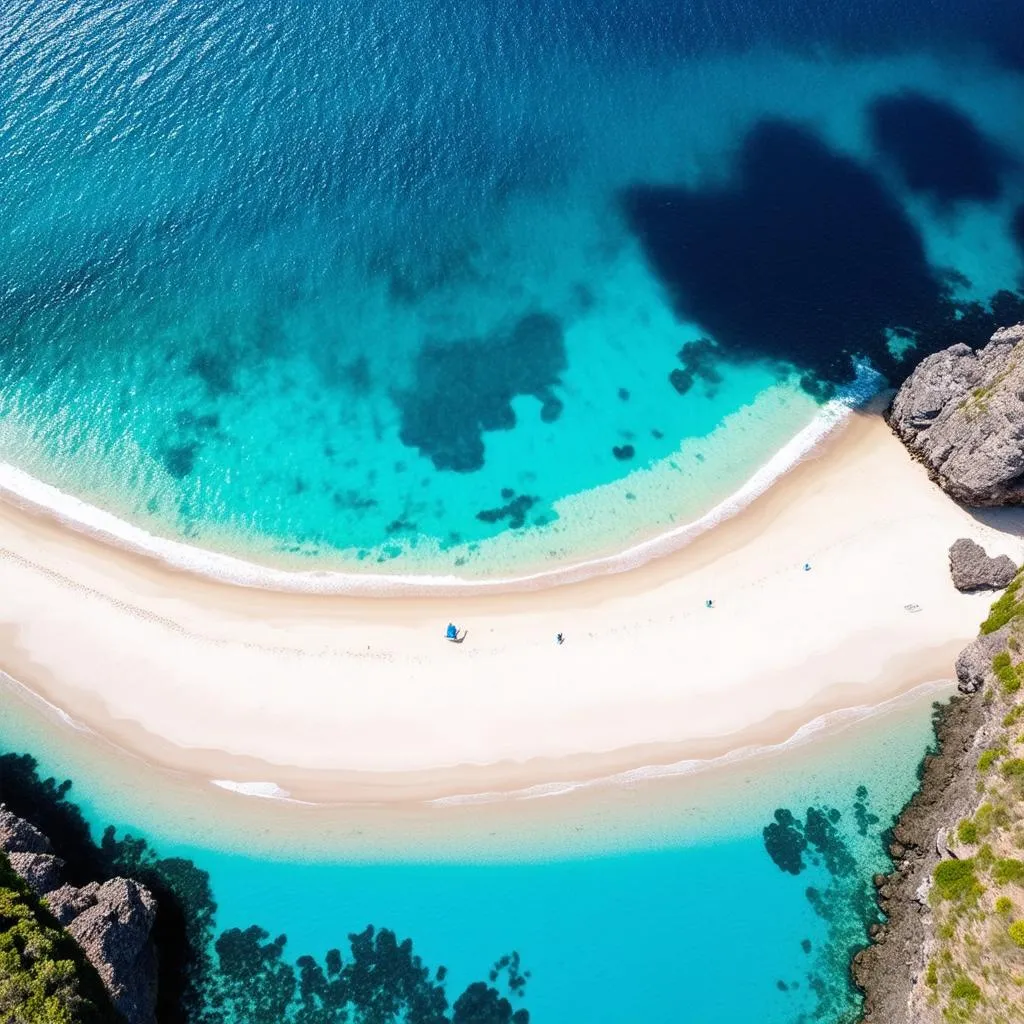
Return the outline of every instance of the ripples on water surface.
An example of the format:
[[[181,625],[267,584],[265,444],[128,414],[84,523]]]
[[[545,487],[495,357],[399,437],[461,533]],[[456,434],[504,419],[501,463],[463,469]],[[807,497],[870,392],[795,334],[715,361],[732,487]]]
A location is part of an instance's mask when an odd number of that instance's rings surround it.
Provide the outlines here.
[[[1021,11],[1015,2],[805,3],[418,2],[7,2],[0,16],[0,456],[157,532],[223,548],[336,564],[435,569],[568,557],[695,516],[725,495],[813,416],[825,384],[845,381],[853,352],[898,377],[887,343],[903,348],[911,330],[922,347],[989,333],[987,312],[952,330],[959,304],[1020,287],[1024,144]],[[527,535],[530,545],[478,548],[483,539]],[[619,486],[593,490],[649,466]],[[1016,312],[1004,295],[1001,319]]]

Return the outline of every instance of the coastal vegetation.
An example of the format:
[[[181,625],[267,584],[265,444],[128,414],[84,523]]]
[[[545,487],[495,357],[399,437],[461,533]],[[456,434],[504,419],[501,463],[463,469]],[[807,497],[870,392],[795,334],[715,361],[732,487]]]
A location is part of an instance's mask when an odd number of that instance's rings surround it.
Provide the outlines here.
[[[6,856],[0,852],[0,1019],[6,1024],[101,1024],[111,1019],[111,1008],[99,978],[75,942],[59,925],[11,867]]]
[[[4,754],[0,756],[0,800],[46,834],[74,884],[120,876],[138,881],[152,892],[159,905],[153,935],[159,954],[160,973],[157,1018],[159,1024],[423,1024],[529,1024],[529,1011],[520,1005],[530,976],[516,951],[498,958],[486,972],[484,980],[474,981],[452,999],[446,987],[446,967],[428,967],[415,952],[411,939],[400,939],[393,930],[370,924],[321,956],[289,956],[287,935],[273,936],[257,924],[217,932],[215,903],[208,873],[188,859],[161,857],[145,840],[106,829],[99,843],[94,841],[86,819],[69,795],[71,783],[40,777],[35,761],[28,755]],[[76,946],[0,857],[0,1020],[5,1024],[91,1024],[113,1019],[97,977]],[[9,962],[18,987],[4,987]]]
[[[988,616],[982,624],[980,628],[981,633],[986,635],[992,633],[1013,621],[1019,620],[1024,612],[1024,599],[1019,596],[1022,579],[1019,574],[1010,584],[1001,596],[994,602]],[[1012,644],[1011,649],[1015,648],[1019,650],[1021,642],[1019,638],[1011,638]],[[1008,652],[1004,652],[1008,660]]]
[[[985,745],[977,759],[976,804],[944,837],[947,853],[933,871],[928,900],[934,918],[933,941],[924,976],[928,1002],[942,1021],[984,1024],[1007,1024],[1024,1019],[1024,731],[1024,696],[1020,693],[1024,670],[1024,605],[1020,595],[1023,572],[994,604],[980,632],[985,636],[1007,627],[1006,647],[992,658],[990,682],[980,698],[990,706],[989,725],[979,734]]]

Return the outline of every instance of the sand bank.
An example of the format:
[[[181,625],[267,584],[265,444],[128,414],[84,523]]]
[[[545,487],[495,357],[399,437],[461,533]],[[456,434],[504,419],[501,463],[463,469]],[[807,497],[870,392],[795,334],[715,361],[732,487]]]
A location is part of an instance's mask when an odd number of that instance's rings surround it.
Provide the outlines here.
[[[389,860],[506,862],[626,852],[746,837],[762,828],[776,805],[834,802],[841,793],[850,796],[879,760],[893,767],[917,761],[924,747],[931,704],[955,691],[952,683],[927,683],[880,704],[828,713],[805,725],[780,744],[743,747],[721,757],[633,767],[620,774],[586,780],[561,779],[513,789],[419,800],[335,804],[293,800],[256,782],[244,791],[152,765],[88,731],[70,730],[59,713],[0,674],[0,707],[4,711],[3,737],[14,749],[31,751],[41,759],[41,772],[76,780],[71,799],[89,803],[94,820],[155,837],[197,837],[198,845],[267,859],[371,862]],[[885,798],[875,786],[871,798]]]
[[[777,742],[822,713],[883,700],[928,680],[950,677],[956,651],[974,635],[991,597],[959,595],[950,583],[944,550],[964,534],[1020,560],[1024,542],[955,506],[930,483],[877,416],[855,415],[813,454],[740,513],[680,550],[627,572],[529,592],[496,593],[475,588],[440,595],[378,598],[288,593],[243,588],[189,574],[66,528],[53,520],[7,503],[0,505],[0,668],[83,725],[157,765],[266,793],[284,791],[303,799],[362,800],[417,799],[609,774],[640,765],[716,756],[749,744]],[[441,638],[449,618],[469,630],[465,644],[450,645]]]

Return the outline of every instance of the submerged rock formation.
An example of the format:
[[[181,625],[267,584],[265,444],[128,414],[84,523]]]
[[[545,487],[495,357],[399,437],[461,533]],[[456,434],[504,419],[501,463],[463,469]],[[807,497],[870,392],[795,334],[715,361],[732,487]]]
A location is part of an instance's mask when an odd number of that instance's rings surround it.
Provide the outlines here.
[[[80,889],[63,883],[64,862],[53,855],[49,840],[36,828],[0,805],[0,850],[7,854],[11,866],[44,901],[59,922],[76,941],[101,978],[114,1006],[128,1024],[154,1024],[157,989],[157,958],[151,932],[156,916],[156,901],[146,888],[131,880],[116,877],[102,884],[94,882]]]
[[[1024,503],[1024,323],[997,331],[987,346],[977,352],[961,343],[925,358],[898,391],[889,414],[889,423],[914,456],[924,463],[935,481],[954,498],[974,507]]]
[[[1002,589],[1008,586],[1016,574],[1018,568],[1006,554],[991,558],[981,545],[967,538],[959,538],[951,547],[949,553],[951,576],[957,589],[964,592],[982,589]]]

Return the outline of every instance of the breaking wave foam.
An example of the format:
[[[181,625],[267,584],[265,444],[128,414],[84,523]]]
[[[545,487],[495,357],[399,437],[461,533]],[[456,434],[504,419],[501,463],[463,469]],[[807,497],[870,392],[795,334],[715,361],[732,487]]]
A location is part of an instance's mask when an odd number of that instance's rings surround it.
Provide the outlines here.
[[[472,580],[454,575],[381,574],[322,570],[290,570],[277,568],[154,535],[141,528],[38,479],[10,464],[0,462],[0,493],[18,505],[50,516],[67,527],[128,551],[154,558],[170,567],[235,585],[289,592],[388,596],[437,593],[444,590],[479,591],[530,589],[576,582],[592,576],[626,571],[679,548],[743,509],[807,456],[860,405],[878,393],[882,379],[870,366],[858,365],[856,379],[823,407],[820,413],[755,472],[739,489],[699,518],[631,546],[619,552],[530,573]]]

